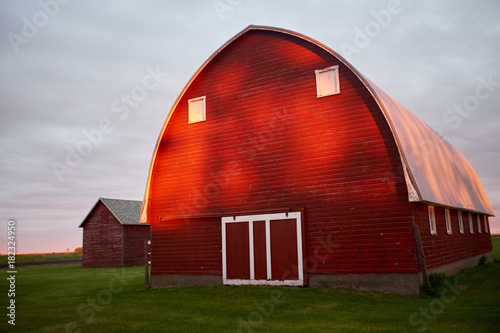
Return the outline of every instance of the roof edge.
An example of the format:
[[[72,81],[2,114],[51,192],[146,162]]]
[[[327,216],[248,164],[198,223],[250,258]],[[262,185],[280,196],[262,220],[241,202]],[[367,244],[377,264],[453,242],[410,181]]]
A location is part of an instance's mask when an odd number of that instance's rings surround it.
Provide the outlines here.
[[[82,221],[79,226],[79,228],[83,228],[84,225],[86,221],[89,216],[93,211],[95,209],[99,202],[102,202],[105,206],[113,215],[121,225],[130,225],[128,224],[123,224],[110,207],[106,204],[105,200],[114,200],[121,201],[138,202],[142,202],[139,200],[119,199],[107,198],[99,197],[95,204],[91,208],[86,216]],[[140,225],[140,222],[139,224],[136,225]]]
[[[180,93],[170,109],[156,142],[149,170],[143,203],[140,216],[139,223],[147,223],[149,219],[148,212],[150,196],[151,175],[153,174],[153,170],[159,145],[164,134],[173,112],[189,87],[202,70],[223,50],[229,45],[243,35],[251,30],[272,31],[289,35],[305,40],[323,49],[334,56],[355,74],[368,90],[375,100],[377,104],[381,109],[390,127],[398,149],[403,164],[408,165],[405,156],[400,147],[400,144],[397,137],[394,133],[394,127],[386,113],[384,104],[382,103],[375,90],[367,79],[353,66],[343,57],[331,48],[320,42],[306,35],[287,29],[269,26],[257,25],[250,25],[235,35],[227,41],[208,57],[205,61],[195,72],[188,81]],[[414,178],[409,168],[405,168],[405,178],[409,179],[413,184],[407,184],[408,191],[415,191],[418,199],[422,198],[419,192]]]
[[[294,31],[270,26],[253,25],[249,25],[227,41],[214,52],[207,59],[195,72],[188,81],[173,104],[163,125],[157,140],[150,165],[143,202],[140,215],[139,223],[148,223],[149,219],[148,215],[152,177],[160,142],[164,135],[174,111],[188,89],[195,79],[203,70],[219,53],[236,40],[243,35],[253,30],[270,31],[293,36],[306,41],[324,50],[334,56],[354,74],[363,84],[370,93],[373,98],[382,112],[390,128],[397,147],[405,175],[405,180],[408,192],[409,202],[424,202],[424,198],[412,170],[407,156],[405,155],[404,146],[399,136],[395,125],[390,115],[390,111],[386,105],[383,96],[379,94],[378,90],[382,90],[363,75],[343,57],[331,48],[320,42],[310,37]],[[491,216],[490,212],[480,212]],[[462,209],[458,207],[453,207],[456,209]],[[471,211],[469,208],[464,210]]]
[[[235,35],[227,41],[208,57],[205,61],[195,72],[190,78],[180,93],[170,109],[156,142],[152,158],[149,169],[145,192],[139,220],[139,224],[144,223],[148,223],[148,218],[147,214],[149,206],[149,199],[151,176],[153,173],[153,169],[155,164],[157,152],[162,138],[163,137],[173,112],[177,106],[187,90],[194,80],[199,74],[208,64],[213,59],[224,49],[234,41],[244,34],[253,29],[258,29],[259,26],[250,25]]]
[[[99,197],[98,199],[89,211],[79,226],[79,228],[83,228],[84,225],[87,219],[92,212],[96,207],[99,202],[100,202],[102,198]]]

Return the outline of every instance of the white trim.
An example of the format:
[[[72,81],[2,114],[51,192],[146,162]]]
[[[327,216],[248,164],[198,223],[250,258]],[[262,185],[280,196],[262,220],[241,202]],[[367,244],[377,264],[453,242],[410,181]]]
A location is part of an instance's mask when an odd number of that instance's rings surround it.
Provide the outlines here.
[[[303,262],[302,233],[301,212],[291,212],[289,213],[261,214],[257,215],[237,216],[232,216],[222,217],[221,221],[222,241],[222,272],[223,284],[228,285],[237,285],[244,284],[248,285],[295,286],[300,286],[304,285]],[[272,279],[271,250],[270,222],[274,220],[289,220],[296,220],[297,248],[297,258],[298,280],[284,280]],[[226,224],[231,223],[241,223],[244,222],[249,222],[249,228],[250,274],[250,279],[227,279],[227,273],[226,232]],[[266,251],[266,262],[267,280],[259,280],[255,279],[254,262],[254,236],[253,221],[265,221]]]
[[[475,234],[474,233],[472,218],[472,214],[470,213],[468,213],[469,226],[469,230],[471,234]]]
[[[296,225],[297,231],[296,229],[297,237],[297,257],[298,273],[298,277],[300,281],[303,281],[303,259],[302,238],[302,226],[301,215],[299,212],[296,218]]]
[[[301,286],[303,285],[303,281],[299,280],[256,280],[236,279],[223,279],[223,284],[226,285],[255,285],[278,286]]]
[[[462,213],[461,211],[457,211],[459,226],[459,230],[460,234],[464,234],[463,219]]]
[[[252,215],[240,216],[230,216],[222,217],[222,222],[227,223],[247,222],[252,221],[280,220],[287,219],[296,219],[300,220],[300,212],[291,212],[287,213],[283,213],[263,214]]]
[[[206,120],[206,96],[200,96],[202,97],[193,98],[188,100],[188,124],[191,124],[204,121]],[[196,101],[202,101],[202,111],[201,118],[199,119],[193,119],[191,111],[191,106],[194,102],[198,102]]]
[[[250,274],[250,279],[253,280],[255,279],[254,256],[254,235],[253,222],[255,221],[250,221],[248,222],[249,228],[249,254]]]
[[[452,234],[451,218],[450,211],[449,209],[445,209],[445,218],[447,234]]]
[[[477,217],[477,221],[478,233],[482,233],[481,222],[480,216],[478,213]]]
[[[271,247],[270,226],[270,219],[266,219],[265,222],[265,226],[266,246],[266,274],[267,280],[272,280],[272,275],[271,254]]]
[[[331,66],[324,69],[319,70],[315,70],[317,99],[318,98],[325,97],[334,95],[340,93],[339,76],[339,65],[334,65],[336,66]],[[331,93],[325,93],[321,91],[327,89],[323,89],[322,90],[320,77],[322,73],[326,73],[324,72],[333,72],[334,76],[334,91]]]
[[[483,215],[484,224],[485,232],[488,233],[489,233],[488,220],[486,215]]]
[[[226,225],[224,222],[224,218],[223,218],[221,230],[222,234],[222,274],[223,278],[227,277],[226,252]]]
[[[435,210],[434,206],[430,206],[429,204],[428,208],[429,222],[430,230],[430,234],[433,235],[437,235],[436,221],[435,214]]]

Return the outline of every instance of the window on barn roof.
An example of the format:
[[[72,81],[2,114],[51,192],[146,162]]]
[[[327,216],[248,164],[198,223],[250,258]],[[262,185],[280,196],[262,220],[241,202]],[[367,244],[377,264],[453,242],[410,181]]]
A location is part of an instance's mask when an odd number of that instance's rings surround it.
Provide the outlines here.
[[[431,235],[435,235],[437,234],[436,225],[435,211],[434,206],[428,206],[429,219],[430,231]]]
[[[324,97],[340,93],[339,77],[338,72],[338,65],[332,66],[327,68],[315,71],[316,79],[316,83],[317,97]]]
[[[206,96],[202,96],[202,97],[193,98],[188,100],[188,123],[190,124],[205,121],[206,119]]]
[[[462,213],[461,211],[458,211],[458,215],[459,229],[460,234],[464,234],[463,220]]]
[[[452,230],[451,221],[450,211],[449,209],[445,209],[445,218],[447,234],[452,234]]]
[[[469,226],[469,230],[471,234],[475,234],[474,233],[472,218],[472,214],[470,213],[468,213]]]

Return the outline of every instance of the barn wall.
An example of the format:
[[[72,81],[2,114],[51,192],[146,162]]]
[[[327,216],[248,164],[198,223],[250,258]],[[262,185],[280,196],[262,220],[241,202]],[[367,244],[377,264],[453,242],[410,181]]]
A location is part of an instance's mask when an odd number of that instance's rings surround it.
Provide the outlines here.
[[[174,277],[179,275],[192,276],[199,276],[203,275],[216,276],[221,280],[222,271],[221,236],[221,223],[219,218],[191,218],[187,224],[185,220],[170,220],[152,224],[152,257],[151,276],[164,276],[165,278],[152,281],[154,285],[176,284],[180,281],[170,281],[167,276]],[[180,280],[184,280],[194,281],[198,284],[214,280],[198,279],[184,277]]]
[[[445,218],[445,208],[437,206],[435,208],[436,223],[437,235],[431,235],[430,232],[428,212],[428,206],[421,204],[415,204],[415,223],[419,225],[426,262],[428,269],[435,270],[455,262],[489,253],[492,251],[491,238],[490,233],[486,233],[484,227],[483,215],[481,215],[481,221],[482,233],[478,233],[477,222],[477,214],[472,214],[474,232],[472,235],[469,229],[468,212],[462,212],[464,230],[464,234],[460,234],[459,229],[458,214],[457,210],[450,209],[451,222],[452,228],[452,234],[447,234]],[[472,265],[477,265],[477,259],[472,262],[464,262],[461,268]]]
[[[150,240],[150,229],[149,225],[123,225],[124,233],[124,266],[131,266],[144,265],[144,240]]]
[[[302,206],[305,213],[305,265],[308,274],[387,273],[418,273],[412,223],[412,208],[409,203],[398,151],[391,132],[378,106],[357,77],[330,54],[309,43],[291,36],[262,31],[245,34],[225,49],[205,67],[186,92],[177,106],[159,146],[152,178],[150,216],[153,235],[153,274],[220,274],[220,254],[204,255],[196,267],[186,264],[186,257],[191,258],[195,247],[200,254],[220,244],[220,233],[214,231],[220,227],[220,217],[205,221],[196,217],[272,212]],[[341,94],[316,99],[315,70],[339,64]],[[207,118],[205,122],[188,125],[187,99],[206,95]],[[157,222],[158,217],[175,221]],[[208,233],[192,228],[208,228]]]
[[[123,265],[122,246],[122,226],[114,216],[102,202],[99,202],[89,215],[83,227],[83,244],[82,267],[119,267]]]

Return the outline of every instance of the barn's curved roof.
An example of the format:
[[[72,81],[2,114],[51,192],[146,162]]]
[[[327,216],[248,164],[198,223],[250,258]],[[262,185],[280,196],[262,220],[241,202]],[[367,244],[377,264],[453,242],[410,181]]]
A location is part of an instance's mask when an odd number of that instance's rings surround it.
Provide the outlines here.
[[[151,175],[156,157],[156,153],[173,111],[186,91],[197,76],[213,58],[234,41],[251,30],[258,30],[271,31],[294,36],[309,42],[323,49],[333,55],[347,67],[360,79],[379,105],[391,129],[397,145],[402,163],[408,191],[409,201],[433,204],[476,212],[493,216],[494,213],[481,183],[476,173],[468,161],[456,148],[433,131],[430,127],[373,83],[366,78],[338,53],[321,43],[307,36],[288,30],[274,27],[250,25],[228,41],[209,57],[194,74],[186,85],[173,105],[164,124],[157,142],[151,163],[141,215],[141,222],[147,222],[147,213],[149,201]]]

